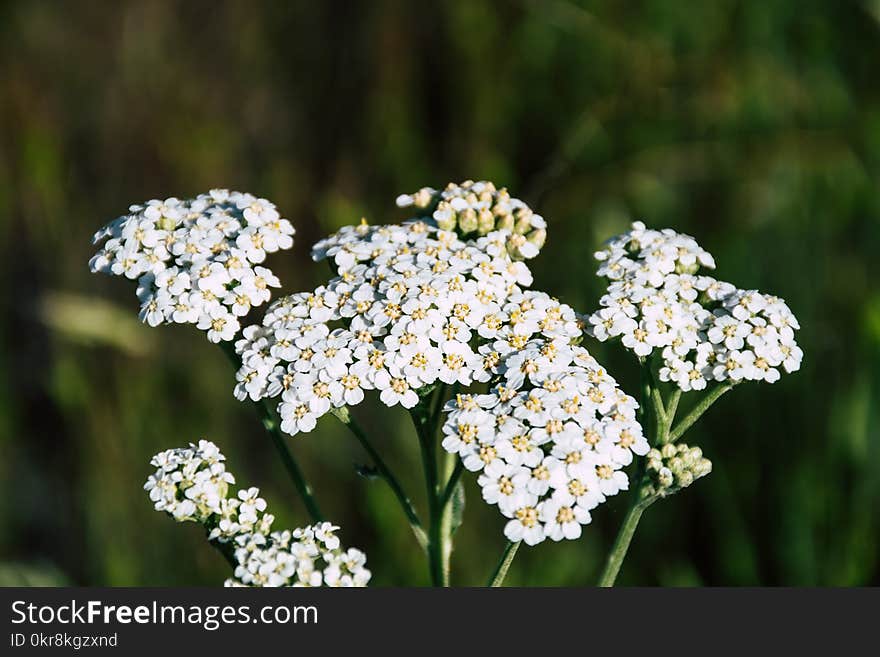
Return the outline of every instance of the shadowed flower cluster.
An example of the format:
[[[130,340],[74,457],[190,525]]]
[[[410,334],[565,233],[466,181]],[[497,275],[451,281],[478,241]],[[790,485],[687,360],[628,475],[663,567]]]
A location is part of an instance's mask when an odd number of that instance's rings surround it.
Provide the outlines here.
[[[338,528],[327,522],[291,531],[271,531],[274,516],[265,512],[267,505],[257,488],[242,489],[234,496],[228,496],[229,486],[235,483],[234,476],[225,469],[225,458],[214,443],[201,439],[198,444],[164,451],[154,456],[150,464],[157,468],[144,485],[157,510],[166,512],[179,522],[192,521],[204,525],[210,539],[230,560],[234,567],[234,576],[225,582],[227,586],[366,586],[371,574],[365,567],[366,556],[354,547],[344,551],[334,533]]]

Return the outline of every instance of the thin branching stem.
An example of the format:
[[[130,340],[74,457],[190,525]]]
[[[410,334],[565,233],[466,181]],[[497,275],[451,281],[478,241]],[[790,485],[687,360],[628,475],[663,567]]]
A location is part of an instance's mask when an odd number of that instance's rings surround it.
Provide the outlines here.
[[[509,541],[505,546],[500,559],[488,581],[486,586],[493,587],[501,587],[518,550],[521,543],[520,541],[514,542]]]
[[[287,440],[281,431],[277,420],[265,400],[261,403],[255,404],[261,415],[262,424],[269,434],[283,464],[301,497],[313,522],[322,522],[324,518],[317,503],[313,490],[287,445]]]
[[[427,550],[428,538],[424,530],[420,519],[414,506],[397,478],[373,445],[365,432],[354,419],[346,406],[332,411],[333,415],[339,419],[355,437],[369,455],[380,476],[386,481],[397,499],[422,550]]]
[[[672,428],[682,392],[677,386],[664,405],[664,411],[659,411],[654,392],[658,391],[659,403],[663,404],[657,386],[649,384],[643,387],[643,402],[648,393],[658,421],[658,428],[654,444],[661,445],[674,442],[679,438],[724,394],[734,386],[730,384],[720,384],[711,390],[676,426]],[[598,582],[599,586],[608,587],[613,586],[627,553],[637,527],[643,513],[659,497],[653,496],[645,497],[642,493],[641,481],[643,474],[644,458],[641,458],[636,477],[636,484],[631,496],[632,501],[629,509],[607,558],[606,563]],[[650,368],[649,363],[643,362],[643,368]],[[649,371],[647,375],[649,379],[653,379]]]
[[[634,534],[644,511],[654,500],[650,499],[638,499],[639,493],[637,489],[633,494],[636,499],[630,507],[609,553],[602,573],[598,581],[599,587],[613,587],[623,562],[626,556]]]
[[[303,501],[309,515],[314,523],[322,522],[324,518],[316,501],[313,489],[306,479],[298,463],[289,449],[286,439],[280,430],[280,426],[276,417],[266,400],[253,403],[259,415],[263,426],[269,435],[289,476]],[[240,366],[240,361],[232,344],[228,342],[219,343],[236,371]]]
[[[441,507],[445,507],[451,500],[464,469],[463,462],[461,459],[456,459],[450,475],[443,491],[440,497],[440,503]]]
[[[662,445],[669,442],[671,428],[675,418],[682,391],[676,386],[666,403],[666,412],[661,433],[657,438],[657,444]]]

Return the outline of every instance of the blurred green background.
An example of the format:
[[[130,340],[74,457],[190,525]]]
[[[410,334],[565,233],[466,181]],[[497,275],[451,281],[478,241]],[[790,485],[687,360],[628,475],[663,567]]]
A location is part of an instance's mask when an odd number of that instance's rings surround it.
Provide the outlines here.
[[[590,254],[635,218],[692,234],[717,257],[718,277],[785,297],[802,323],[803,370],[774,385],[745,385],[723,399],[689,435],[716,464],[712,476],[647,512],[619,581],[624,584],[700,585],[880,585],[880,380],[880,83],[880,1],[540,2],[200,2],[6,2],[0,3],[0,341],[0,582],[154,585],[218,584],[228,574],[225,564],[193,525],[180,525],[153,511],[141,488],[152,453],[205,436],[220,444],[241,484],[261,486],[282,527],[304,524],[307,517],[250,408],[233,400],[233,375],[222,352],[190,327],[147,328],[137,323],[133,284],[87,272],[93,231],[137,201],[227,186],[271,198],[298,229],[295,248],[268,261],[290,292],[314,287],[327,272],[309,260],[310,243],[363,215],[373,222],[397,221],[396,194],[467,178],[495,180],[548,219],[550,240],[533,267],[536,285],[585,312],[595,307],[601,290]],[[427,570],[386,486],[357,477],[353,467],[368,459],[328,415],[313,434],[295,439],[293,448],[313,481],[325,512],[342,526],[343,542],[366,549],[376,585],[427,583]],[[509,577],[510,584],[585,585],[593,583],[625,509],[623,495],[597,510],[582,540],[521,550]],[[468,503],[454,556],[453,583],[482,584],[504,545],[501,515],[481,502],[469,476]],[[416,443],[403,415],[371,404],[356,412],[418,499],[421,488]],[[632,394],[639,384],[636,364],[616,347],[586,344]]]

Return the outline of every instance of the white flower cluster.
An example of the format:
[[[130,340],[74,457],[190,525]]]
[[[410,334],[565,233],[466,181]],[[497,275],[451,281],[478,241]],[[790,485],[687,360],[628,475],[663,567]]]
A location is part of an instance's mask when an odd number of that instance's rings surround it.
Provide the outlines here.
[[[138,280],[137,295],[141,303],[140,319],[151,326],[167,323],[190,323],[205,331],[212,342],[231,341],[240,329],[239,318],[271,298],[270,288],[281,286],[270,270],[260,265],[269,253],[290,248],[293,243],[294,228],[288,220],[281,218],[273,203],[249,194],[216,189],[190,200],[164,199],[131,206],[128,214],[113,221],[96,233],[94,243],[106,241],[101,249],[90,261],[90,270]]]
[[[202,440],[185,448],[170,449],[155,455],[149,463],[158,469],[148,479],[144,486],[157,511],[164,511],[179,521],[193,521],[201,523],[216,515],[220,515],[226,502],[229,485],[234,483],[234,476],[225,469],[225,457],[214,443]]]
[[[312,292],[291,295],[274,303],[268,310],[261,326],[248,326],[235,347],[242,361],[235,393],[238,399],[282,398],[278,408],[284,432],[292,435],[313,430],[318,418],[337,407],[360,404],[366,390],[377,390],[383,403],[411,408],[418,403],[417,390],[438,382],[468,384],[489,379],[490,355],[475,342],[493,340],[512,312],[508,304],[521,293],[519,286],[531,283],[531,274],[524,263],[511,261],[490,233],[473,243],[461,241],[455,233],[439,230],[419,220],[402,225],[349,227],[316,245],[314,258],[332,258],[340,275]]]
[[[273,532],[269,535],[253,534],[241,536],[236,540],[235,556],[239,564],[235,570],[234,577],[225,582],[226,586],[271,587],[289,586],[300,587],[365,587],[372,576],[366,568],[366,555],[355,547],[343,550],[334,532],[338,528],[327,522],[304,528],[288,531]]]
[[[543,246],[547,236],[545,219],[533,212],[522,200],[510,196],[505,188],[497,189],[492,182],[484,181],[475,182],[469,180],[460,184],[450,183],[441,192],[427,186],[413,194],[402,194],[397,199],[397,205],[402,208],[411,206],[421,209],[433,208],[432,217],[440,230],[455,231],[463,238],[478,237],[496,233],[504,236],[505,247],[510,257],[517,260],[535,258]]]
[[[236,483],[233,475],[225,470],[225,458],[213,442],[202,440],[188,447],[167,450],[154,456],[150,464],[157,468],[144,485],[156,510],[165,511],[179,522],[194,521],[206,526],[209,539],[234,558],[236,565],[233,578],[226,581],[227,586],[366,586],[371,574],[365,567],[366,556],[354,547],[344,551],[333,531],[339,528],[327,522],[292,531],[270,531],[275,517],[265,512],[267,505],[255,487],[239,491],[235,497],[227,497],[230,485]]]
[[[647,229],[643,223],[635,222],[630,231],[611,240],[595,257],[602,262],[597,273],[610,281],[606,293],[600,300],[601,308],[588,318],[592,335],[601,341],[618,338],[627,349],[646,359],[657,349],[662,356],[659,379],[674,382],[682,391],[703,390],[710,381],[734,383],[745,380],[776,382],[780,377],[780,369],[790,373],[799,369],[803,355],[794,338],[794,331],[800,327],[797,320],[783,300],[754,290],[742,290],[729,283],[698,273],[700,267],[715,268],[714,258],[690,237],[667,229],[660,231]]]
[[[443,428],[443,449],[458,454],[467,470],[481,472],[478,480],[484,500],[497,506],[508,520],[504,532],[508,539],[534,545],[548,538],[554,541],[579,538],[582,526],[591,522],[590,510],[629,485],[622,468],[632,462],[633,454],[647,454],[649,446],[635,417],[637,402],[618,388],[616,382],[582,347],[571,343],[581,336],[572,309],[540,293],[529,292],[511,300],[506,309],[506,321],[488,348],[487,358],[494,363],[490,371],[496,383],[486,395],[460,395],[446,406],[449,414]]]

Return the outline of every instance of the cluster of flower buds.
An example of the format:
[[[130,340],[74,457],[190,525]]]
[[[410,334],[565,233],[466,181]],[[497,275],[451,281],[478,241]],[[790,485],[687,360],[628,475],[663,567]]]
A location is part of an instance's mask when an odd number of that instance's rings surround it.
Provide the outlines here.
[[[547,238],[546,223],[542,217],[536,214],[521,200],[510,196],[505,188],[497,189],[491,181],[468,181],[459,184],[451,183],[441,192],[427,186],[412,194],[402,194],[397,199],[397,206],[402,207],[413,206],[418,209],[431,211],[438,228],[447,231],[454,231],[464,239],[486,236],[497,231],[503,231],[506,236],[506,245],[509,255],[515,259],[527,259],[535,257],[543,246]]]
[[[646,458],[646,466],[647,480],[642,489],[642,497],[665,497],[691,485],[694,481],[709,474],[712,469],[712,462],[703,456],[702,450],[698,447],[691,447],[685,444],[676,444],[668,443],[659,448],[654,448],[649,451]]]
[[[164,451],[154,456],[150,463],[157,468],[144,485],[156,510],[164,511],[179,522],[190,521],[202,524],[206,529],[209,539],[231,558],[235,566],[234,577],[226,581],[226,586],[365,586],[370,578],[370,571],[365,568],[366,556],[354,547],[344,551],[334,533],[338,528],[327,522],[292,531],[270,531],[275,517],[265,512],[267,505],[255,487],[239,491],[235,497],[228,497],[229,486],[235,483],[234,476],[225,470],[225,458],[214,443],[201,439],[198,444]]]

